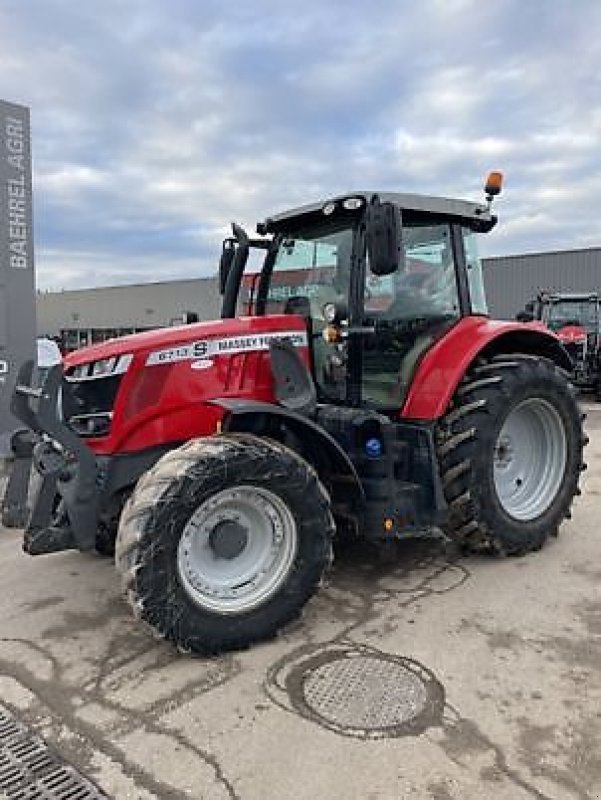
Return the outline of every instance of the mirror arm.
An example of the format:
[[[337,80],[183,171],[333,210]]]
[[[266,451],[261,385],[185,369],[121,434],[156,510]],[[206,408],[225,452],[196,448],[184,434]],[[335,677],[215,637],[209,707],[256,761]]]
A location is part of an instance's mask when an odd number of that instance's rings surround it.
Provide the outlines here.
[[[236,223],[232,223],[232,230],[235,238],[238,244],[231,267],[228,274],[223,297],[221,316],[222,319],[234,318],[236,313],[236,306],[240,288],[243,273],[247,262],[250,249],[250,239],[242,227]]]
[[[233,260],[235,253],[236,239],[229,237],[223,240],[222,251],[219,264],[219,291],[220,295],[224,295],[228,276]]]

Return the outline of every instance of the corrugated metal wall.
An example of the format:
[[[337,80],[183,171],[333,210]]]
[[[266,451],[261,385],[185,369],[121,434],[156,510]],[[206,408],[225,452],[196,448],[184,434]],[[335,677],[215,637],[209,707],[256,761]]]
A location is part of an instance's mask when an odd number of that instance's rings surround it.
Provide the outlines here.
[[[513,319],[518,311],[522,310],[526,302],[536,296],[537,292],[543,290],[580,292],[601,291],[601,247],[577,250],[531,254],[483,259],[483,270],[489,308],[492,317],[503,319]]]
[[[40,334],[57,334],[61,329],[78,328],[145,328],[169,325],[186,311],[197,311],[202,321],[219,317],[221,303],[216,277],[166,282],[38,294],[38,330]],[[492,317],[512,319],[539,290],[568,291],[601,291],[601,247],[579,250],[531,254],[483,259],[483,268],[489,308]]]
[[[213,319],[219,316],[221,302],[216,278],[207,278],[154,283],[41,293],[37,297],[39,335],[56,335],[63,329],[143,328],[166,327],[180,319],[185,311],[197,312],[201,320]]]

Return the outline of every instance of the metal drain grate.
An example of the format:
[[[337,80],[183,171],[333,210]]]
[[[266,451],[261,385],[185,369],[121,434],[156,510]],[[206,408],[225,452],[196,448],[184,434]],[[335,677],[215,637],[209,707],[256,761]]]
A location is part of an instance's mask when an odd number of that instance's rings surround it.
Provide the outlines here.
[[[43,741],[34,735],[4,708],[0,705],[0,799],[5,800],[109,800],[106,796],[98,791],[94,785],[51,753]]]
[[[338,733],[363,738],[376,738],[419,734],[432,725],[439,724],[444,706],[444,688],[429,670],[411,659],[386,654],[367,647],[336,645],[303,657],[286,672],[283,682],[288,696],[294,708],[304,716]]]

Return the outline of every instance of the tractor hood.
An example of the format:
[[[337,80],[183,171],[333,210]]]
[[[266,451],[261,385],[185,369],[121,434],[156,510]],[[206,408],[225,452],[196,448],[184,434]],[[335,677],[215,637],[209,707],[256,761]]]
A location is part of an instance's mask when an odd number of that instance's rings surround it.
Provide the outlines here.
[[[213,434],[224,411],[213,402],[218,399],[231,398],[253,402],[274,402],[273,377],[269,350],[273,339],[285,339],[297,348],[304,363],[309,364],[307,327],[304,318],[294,315],[277,315],[260,317],[246,317],[201,323],[143,333],[113,340],[74,352],[65,359],[64,368],[76,413],[69,416],[69,424],[97,455],[136,452],[183,442],[196,437]]]
[[[579,344],[587,340],[587,332],[586,328],[580,325],[567,325],[557,331],[557,336],[563,344]]]
[[[190,347],[190,358],[266,349],[271,335],[282,336],[289,334],[306,334],[306,328],[302,318],[290,315],[275,315],[263,317],[242,317],[233,319],[210,321],[181,326],[155,330],[113,339],[74,351],[65,357],[65,367],[67,371],[74,367],[119,356],[148,354],[151,363],[165,363],[184,359],[175,351]],[[202,345],[207,342],[206,350]]]

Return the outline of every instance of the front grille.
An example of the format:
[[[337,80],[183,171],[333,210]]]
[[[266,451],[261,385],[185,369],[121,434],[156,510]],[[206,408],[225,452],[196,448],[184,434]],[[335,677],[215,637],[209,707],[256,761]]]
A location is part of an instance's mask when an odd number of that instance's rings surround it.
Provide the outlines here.
[[[66,421],[77,435],[83,437],[97,437],[106,436],[110,433],[114,406],[116,398],[123,375],[118,373],[79,381],[68,378],[68,390],[67,395],[63,397],[63,413]]]
[[[77,414],[87,414],[111,412],[113,408],[122,377],[121,373],[79,381],[69,379],[69,383]]]

